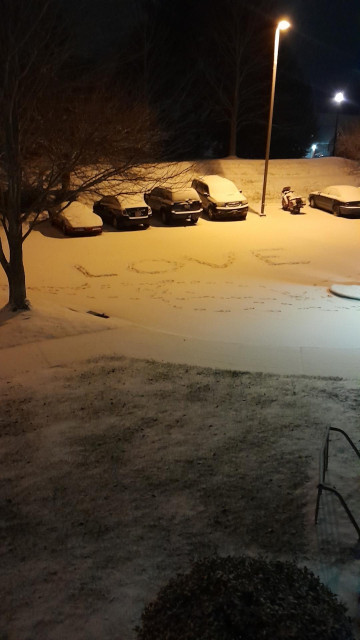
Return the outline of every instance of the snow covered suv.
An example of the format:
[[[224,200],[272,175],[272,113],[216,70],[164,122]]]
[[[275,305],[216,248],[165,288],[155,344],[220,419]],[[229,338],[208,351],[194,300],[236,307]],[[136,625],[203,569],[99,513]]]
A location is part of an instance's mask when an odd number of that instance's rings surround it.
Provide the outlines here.
[[[134,194],[116,197],[111,195],[102,197],[99,201],[95,202],[93,206],[93,211],[101,217],[103,221],[111,224],[116,229],[140,228],[147,229],[149,226],[151,218],[151,211],[144,201],[142,194]]]
[[[209,219],[213,220],[217,218],[246,219],[248,208],[248,202],[244,195],[236,186],[233,182],[221,176],[215,175],[209,175],[199,178],[193,179],[192,185],[199,195],[202,204],[208,215]]]
[[[168,187],[156,187],[149,192],[145,193],[144,197],[145,201],[152,210],[152,211],[160,214],[163,224],[167,224],[179,220],[188,221],[193,224],[197,223],[198,219],[202,212],[202,208],[199,196],[193,188],[189,187],[182,188]]]

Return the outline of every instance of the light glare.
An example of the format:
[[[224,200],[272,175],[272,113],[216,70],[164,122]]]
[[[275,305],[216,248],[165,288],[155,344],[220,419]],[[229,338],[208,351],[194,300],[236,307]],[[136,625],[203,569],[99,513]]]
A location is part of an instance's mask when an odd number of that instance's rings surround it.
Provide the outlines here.
[[[343,92],[337,92],[335,96],[334,97],[334,101],[340,104],[342,102],[345,100],[345,97]]]
[[[281,20],[278,24],[278,28],[282,31],[286,30],[287,29],[291,26],[290,22],[286,20]]]

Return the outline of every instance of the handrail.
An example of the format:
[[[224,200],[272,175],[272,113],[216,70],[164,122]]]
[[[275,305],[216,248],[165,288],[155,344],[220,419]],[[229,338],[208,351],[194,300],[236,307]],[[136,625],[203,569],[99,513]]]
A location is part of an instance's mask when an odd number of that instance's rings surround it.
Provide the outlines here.
[[[329,450],[329,443],[330,431],[336,431],[342,433],[353,449],[358,457],[360,458],[360,452],[345,431],[339,428],[333,427],[328,427],[326,431],[322,447],[321,447],[319,455],[319,480],[316,504],[315,513],[315,524],[317,524],[321,495],[324,490],[335,494],[344,508],[358,535],[360,540],[360,528],[346,502],[340,493],[333,487],[325,483],[326,472],[328,468]]]

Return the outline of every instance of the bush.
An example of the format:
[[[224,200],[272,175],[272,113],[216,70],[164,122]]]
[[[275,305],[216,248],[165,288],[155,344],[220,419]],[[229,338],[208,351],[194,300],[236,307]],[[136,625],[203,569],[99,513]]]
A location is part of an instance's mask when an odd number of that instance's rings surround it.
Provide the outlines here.
[[[335,595],[329,590],[306,568],[298,568],[294,563],[277,561],[269,562],[262,558],[236,557],[214,557],[197,562],[188,574],[180,574],[161,589],[156,600],[147,606],[142,615],[142,626],[137,628],[137,640],[353,640],[350,623],[345,606],[337,601]]]

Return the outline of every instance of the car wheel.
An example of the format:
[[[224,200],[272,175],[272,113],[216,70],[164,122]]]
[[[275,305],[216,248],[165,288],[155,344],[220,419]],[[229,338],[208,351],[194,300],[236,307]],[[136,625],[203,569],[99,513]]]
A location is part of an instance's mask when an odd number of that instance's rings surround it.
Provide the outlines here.
[[[67,227],[66,226],[64,222],[61,225],[61,229],[64,235],[68,235]]]
[[[214,220],[215,219],[215,215],[213,206],[211,205],[209,205],[207,212],[208,213],[208,217],[210,220]]]
[[[113,216],[112,222],[112,226],[116,229],[118,229],[118,221],[116,216]]]
[[[169,217],[167,211],[164,209],[162,209],[161,212],[161,219],[163,224],[165,225],[169,225]]]
[[[145,224],[143,224],[143,229],[148,229],[149,228],[149,224],[147,223]]]
[[[309,201],[310,207],[315,208],[315,199],[312,197],[310,197]]]
[[[338,216],[340,215],[340,208],[338,204],[334,204],[333,207],[332,212],[333,210],[333,215],[337,217]]]
[[[192,217],[191,220],[191,224],[195,225],[195,223],[196,225],[198,221],[198,217]]]

